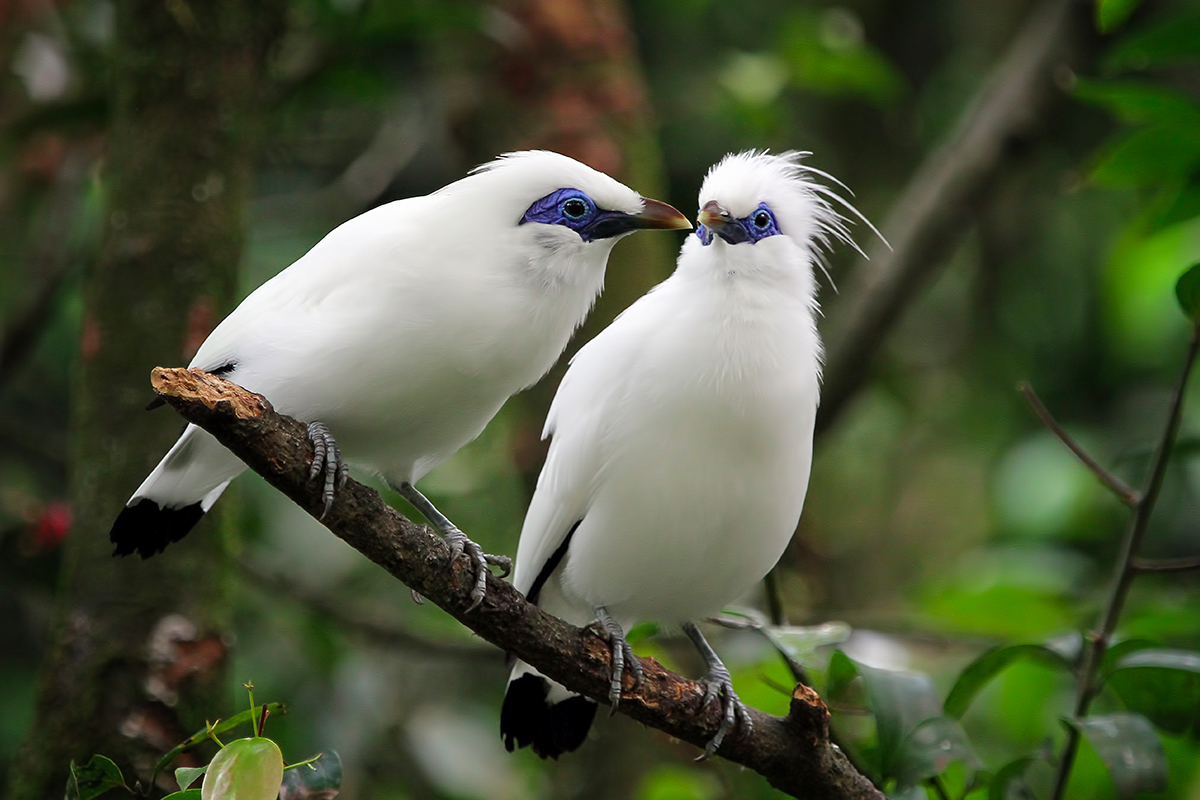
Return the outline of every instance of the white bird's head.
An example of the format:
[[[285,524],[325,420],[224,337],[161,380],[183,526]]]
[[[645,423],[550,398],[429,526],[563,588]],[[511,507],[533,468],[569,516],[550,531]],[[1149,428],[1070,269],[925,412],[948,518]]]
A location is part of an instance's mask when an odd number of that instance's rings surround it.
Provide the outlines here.
[[[786,268],[797,261],[820,264],[821,251],[834,238],[855,246],[846,229],[846,220],[833,207],[831,201],[838,202],[860,217],[848,203],[826,186],[812,180],[812,176],[830,177],[799,162],[806,153],[790,152],[774,155],[759,150],[728,155],[708,172],[700,191],[696,240],[688,243],[689,249],[713,248],[713,255],[731,263],[747,266],[773,264]]]
[[[483,212],[494,216],[498,225],[518,228],[522,243],[532,243],[552,251],[597,249],[605,255],[616,240],[639,229],[692,229],[686,217],[668,204],[645,198],[613,178],[564,155],[547,151],[522,151],[508,154],[477,168],[469,178],[441,191],[452,192],[459,186],[486,190],[490,202]]]

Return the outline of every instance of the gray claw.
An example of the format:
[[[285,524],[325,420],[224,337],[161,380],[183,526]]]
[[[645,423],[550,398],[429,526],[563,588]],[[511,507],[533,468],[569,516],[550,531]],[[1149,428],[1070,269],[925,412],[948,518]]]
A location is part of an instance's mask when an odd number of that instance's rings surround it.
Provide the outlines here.
[[[324,482],[322,494],[325,507],[319,519],[323,519],[332,507],[336,490],[343,489],[348,478],[348,465],[342,457],[335,439],[327,427],[322,422],[312,422],[307,425],[307,435],[314,449],[314,456],[310,467],[309,480],[314,482],[324,472]]]
[[[603,635],[609,640],[612,668],[609,694],[610,708],[609,716],[616,713],[623,690],[622,679],[626,665],[634,678],[633,689],[641,685],[643,678],[642,665],[625,638],[620,624],[610,616],[605,608],[597,606],[596,611]]]
[[[471,592],[472,601],[466,612],[472,611],[482,603],[486,593],[486,582],[490,560],[504,557],[490,556],[484,552],[480,546],[471,540],[459,530],[455,528],[444,536],[451,549],[451,563],[466,552],[475,570],[475,582]]]
[[[721,666],[713,669],[699,682],[705,687],[705,698],[701,708],[706,709],[722,695],[722,720],[716,734],[707,744],[703,753],[694,760],[698,762],[706,760],[716,753],[727,734],[740,724],[743,735],[748,735],[753,729],[753,724],[746,708],[734,691],[730,674],[726,668]]]
[[[511,560],[507,557],[487,554],[452,523],[421,493],[410,482],[388,483],[406,499],[440,531],[444,539],[450,547],[451,564],[465,553],[470,560],[475,571],[475,580],[471,592],[472,601],[467,611],[472,611],[482,603],[486,592],[486,581],[490,565],[499,566],[503,571],[502,577],[507,577],[511,569]],[[417,600],[418,595],[414,592],[414,600]]]
[[[700,682],[706,691],[702,707],[705,711],[722,694],[722,719],[717,732],[707,744],[704,751],[695,761],[705,761],[715,753],[728,733],[741,723],[743,731],[748,734],[752,731],[753,725],[747,710],[734,691],[730,673],[693,623],[684,623],[683,628],[684,632],[694,643],[708,667],[708,672]]]

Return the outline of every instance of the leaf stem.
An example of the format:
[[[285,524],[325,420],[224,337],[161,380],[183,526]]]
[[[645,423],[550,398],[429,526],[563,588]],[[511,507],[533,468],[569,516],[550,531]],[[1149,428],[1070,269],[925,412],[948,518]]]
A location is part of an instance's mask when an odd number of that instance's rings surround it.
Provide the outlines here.
[[[253,689],[254,688],[252,680],[243,685],[248,692],[250,705],[250,717],[252,726],[253,734],[256,738],[260,736],[260,725],[254,702]]]
[[[1200,570],[1200,555],[1191,557],[1166,559],[1135,559],[1132,568],[1139,573],[1170,572],[1180,572]]]
[[[1183,401],[1191,371],[1200,347],[1200,321],[1193,324],[1187,355],[1175,388],[1165,428],[1157,445],[1145,486],[1139,498],[1133,505],[1133,515],[1122,544],[1121,553],[1112,580],[1109,597],[1099,628],[1091,633],[1077,687],[1074,715],[1078,719],[1086,716],[1092,700],[1098,692],[1097,676],[1134,578],[1145,570],[1139,567],[1138,555],[1165,476],[1167,463],[1179,430]],[[1080,741],[1080,729],[1071,725],[1063,754],[1057,770],[1052,800],[1059,800],[1063,797]]]

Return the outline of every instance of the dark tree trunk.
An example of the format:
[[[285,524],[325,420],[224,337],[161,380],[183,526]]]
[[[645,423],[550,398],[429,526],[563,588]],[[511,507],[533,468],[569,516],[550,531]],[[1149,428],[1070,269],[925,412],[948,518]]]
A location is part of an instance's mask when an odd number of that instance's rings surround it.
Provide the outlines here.
[[[113,558],[107,530],[124,502],[181,431],[178,419],[168,411],[146,412],[148,375],[154,365],[187,363],[201,341],[231,305],[243,239],[243,205],[253,161],[267,49],[282,24],[282,2],[128,0],[118,4],[118,28],[114,51],[107,163],[102,177],[107,199],[101,253],[86,272],[79,370],[74,387],[70,464],[72,501],[78,521],[68,541],[52,642],[42,671],[36,718],[15,773],[10,797],[42,800],[62,794],[69,764],[100,752],[116,760],[130,779],[146,779],[157,757],[195,729],[230,710],[226,674],[225,539],[211,522],[152,561]]]

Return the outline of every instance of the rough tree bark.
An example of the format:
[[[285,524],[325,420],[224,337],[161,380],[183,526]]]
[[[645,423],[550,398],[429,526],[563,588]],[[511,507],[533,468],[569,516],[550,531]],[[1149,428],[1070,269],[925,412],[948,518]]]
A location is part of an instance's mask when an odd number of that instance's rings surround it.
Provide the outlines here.
[[[483,604],[468,613],[472,575],[464,558],[448,565],[449,548],[429,528],[410,522],[382,501],[377,492],[350,480],[322,521],[333,533],[484,638],[521,658],[555,680],[604,703],[607,696],[610,664],[607,642],[594,633],[570,625],[532,606],[510,584],[491,576]],[[307,478],[313,454],[303,423],[276,413],[265,398],[200,370],[158,368],[153,372],[152,385],[182,416],[208,430],[243,461],[315,518],[325,510],[318,486]],[[828,739],[828,711],[818,696],[807,687],[797,686],[789,714],[781,719],[750,709],[754,727],[752,734],[734,733],[722,746],[719,755],[762,774],[773,786],[791,795],[813,799],[884,798]],[[704,693],[699,684],[663,669],[654,659],[643,659],[644,681],[636,691],[628,675],[620,710],[633,719],[700,747],[716,732],[721,711],[715,706],[702,709]]]
[[[157,756],[225,708],[225,543],[215,530],[203,531],[152,562],[112,559],[107,532],[121,505],[180,432],[174,414],[146,414],[145,368],[155,363],[186,361],[231,303],[242,242],[242,204],[250,172],[266,50],[282,22],[282,2],[128,0],[118,3],[105,183],[108,198],[101,254],[86,270],[80,362],[74,389],[70,470],[76,525],[65,545],[65,563],[50,650],[42,670],[35,720],[14,775],[9,797],[41,800],[62,795],[69,763],[102,752],[143,779]]]

